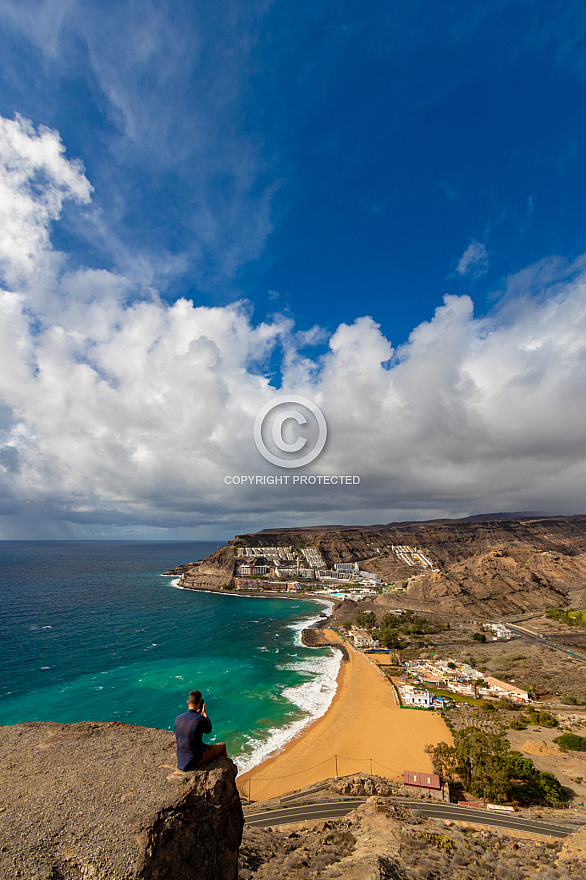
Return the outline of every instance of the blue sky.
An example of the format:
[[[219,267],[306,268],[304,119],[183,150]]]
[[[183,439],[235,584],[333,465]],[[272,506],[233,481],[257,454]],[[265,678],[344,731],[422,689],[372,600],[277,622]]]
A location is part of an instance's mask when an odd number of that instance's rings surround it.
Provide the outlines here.
[[[10,378],[3,389],[5,496],[0,536],[204,536],[284,522],[367,522],[471,513],[491,509],[583,510],[583,426],[578,420],[585,352],[566,335],[583,329],[585,222],[586,13],[578,2],[282,2],[90,2],[86,0],[5,0],[0,11],[0,113],[23,163],[46,126],[63,161],[57,169],[43,153],[17,180],[13,152],[4,155],[9,192],[30,195],[26,231],[11,226],[19,204],[8,202],[2,275],[5,292],[20,299],[20,348],[29,350],[27,382],[9,360]],[[362,473],[361,487],[335,496],[319,491],[278,496],[265,490],[227,491],[222,473],[266,473],[250,442],[248,424],[263,401],[283,390],[320,400],[333,436],[317,471]],[[162,426],[175,410],[174,384],[208,411],[196,424],[197,461]],[[217,328],[205,336],[214,352],[184,373],[169,358],[154,377],[153,344],[186,346],[203,338],[202,315]],[[149,301],[160,325],[143,351],[127,347],[137,313]],[[190,341],[167,335],[183,298],[197,308]],[[58,386],[66,454],[40,403]],[[127,403],[145,393],[162,405],[150,427]],[[86,421],[75,398],[77,368],[92,371]],[[236,416],[244,421],[241,444],[252,447],[243,457],[221,434]],[[24,240],[35,269],[8,265]],[[121,375],[114,342],[123,338],[132,367]],[[175,464],[157,471],[161,445],[176,447]],[[519,352],[539,347],[541,363],[519,362]],[[100,395],[118,391],[116,422]],[[187,498],[179,490],[182,470],[194,475]],[[103,455],[110,456],[110,481],[95,467]],[[497,487],[487,460],[507,475]],[[385,397],[384,416],[376,415],[376,395]],[[522,421],[500,423],[508,409]],[[103,424],[104,447],[93,448]],[[504,364],[509,373],[490,386]]]

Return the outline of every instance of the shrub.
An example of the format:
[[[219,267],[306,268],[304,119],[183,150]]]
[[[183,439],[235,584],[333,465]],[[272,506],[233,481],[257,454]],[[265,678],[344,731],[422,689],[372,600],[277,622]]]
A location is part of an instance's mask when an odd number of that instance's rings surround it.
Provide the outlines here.
[[[556,738],[553,740],[562,748],[575,751],[586,751],[586,737],[567,732]]]
[[[529,714],[528,719],[529,723],[545,727],[552,728],[558,726],[558,722],[553,715],[546,711],[542,711],[532,710]]]
[[[473,634],[472,639],[479,642],[485,643],[486,641],[486,635],[483,633],[477,632]]]
[[[520,718],[513,718],[509,725],[510,729],[515,730],[521,730],[526,729],[526,726]]]

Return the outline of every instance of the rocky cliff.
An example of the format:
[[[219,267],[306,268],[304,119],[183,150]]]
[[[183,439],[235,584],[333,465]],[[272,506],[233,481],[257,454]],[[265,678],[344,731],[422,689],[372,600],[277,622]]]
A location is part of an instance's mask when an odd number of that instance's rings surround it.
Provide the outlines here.
[[[586,577],[586,515],[566,517],[521,516],[513,518],[396,523],[366,527],[333,527],[271,530],[236,536],[228,545],[197,564],[178,567],[174,572],[181,575],[183,586],[195,588],[219,588],[234,575],[237,545],[312,547],[319,550],[328,566],[338,562],[358,562],[362,568],[378,573],[385,582],[408,581],[407,589],[400,601],[394,597],[393,603],[417,609],[433,606],[450,613],[502,615],[566,604],[583,589]],[[433,573],[408,565],[393,552],[393,544],[423,549],[437,570]]]
[[[199,770],[184,774],[176,769],[173,733],[117,723],[82,723],[65,725],[48,722],[34,722],[3,727],[0,742],[0,763],[3,780],[0,807],[0,877],[28,880],[174,880],[236,880],[238,851],[242,835],[243,815],[236,787],[234,765],[224,757]]]

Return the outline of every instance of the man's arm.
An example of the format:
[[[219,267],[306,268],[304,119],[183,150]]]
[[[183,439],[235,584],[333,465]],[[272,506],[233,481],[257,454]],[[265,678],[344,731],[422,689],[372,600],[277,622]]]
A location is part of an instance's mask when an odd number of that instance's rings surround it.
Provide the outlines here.
[[[212,731],[212,725],[211,721],[208,716],[205,707],[205,703],[203,700],[198,711],[198,712],[205,720],[206,724],[204,730],[205,733],[208,734]]]

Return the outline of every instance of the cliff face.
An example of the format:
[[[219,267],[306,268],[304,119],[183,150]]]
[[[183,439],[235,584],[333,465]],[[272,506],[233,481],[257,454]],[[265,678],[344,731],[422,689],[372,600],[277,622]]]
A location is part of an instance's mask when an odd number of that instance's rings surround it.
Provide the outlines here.
[[[179,575],[181,579],[181,586],[191,589],[220,589],[222,585],[230,582],[235,570],[235,541],[231,541],[228,545],[216,551],[208,557],[200,562],[186,565],[182,564],[171,570],[167,574]]]
[[[320,551],[328,567],[337,562],[358,562],[362,568],[378,573],[385,582],[414,578],[419,570],[408,565],[392,551],[393,544],[423,549],[438,572],[420,572],[419,580],[410,580],[407,590],[400,600],[394,597],[392,603],[414,608],[434,606],[443,611],[459,614],[482,613],[502,615],[566,604],[578,591],[583,590],[586,576],[586,516],[558,517],[524,517],[516,519],[491,519],[418,523],[396,523],[367,527],[333,527],[263,531],[255,534],[239,535],[225,547],[194,566],[180,566],[174,571],[182,576],[182,585],[195,588],[219,588],[234,575],[236,545],[312,547]]]
[[[0,877],[34,880],[194,880],[236,880],[238,851],[243,827],[243,817],[232,763],[223,757],[196,771],[184,774],[176,769],[173,734],[167,732],[116,723],[87,722],[65,725],[48,722],[34,722],[3,727],[0,742],[0,757],[3,779],[0,807]]]

